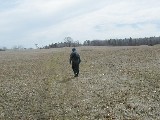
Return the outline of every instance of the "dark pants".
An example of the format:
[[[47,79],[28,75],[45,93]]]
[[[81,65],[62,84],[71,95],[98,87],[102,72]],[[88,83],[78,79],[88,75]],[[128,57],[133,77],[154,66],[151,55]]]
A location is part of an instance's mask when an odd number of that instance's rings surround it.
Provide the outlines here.
[[[79,63],[75,62],[72,62],[72,68],[75,75],[76,76],[78,76],[79,72]]]

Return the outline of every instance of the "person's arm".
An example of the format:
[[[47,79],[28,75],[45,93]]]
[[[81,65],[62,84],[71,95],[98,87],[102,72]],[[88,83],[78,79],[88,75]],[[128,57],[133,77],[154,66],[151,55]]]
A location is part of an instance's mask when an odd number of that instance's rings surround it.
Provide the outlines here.
[[[72,54],[70,54],[70,61],[69,59],[70,65],[72,60],[71,57],[72,59]]]

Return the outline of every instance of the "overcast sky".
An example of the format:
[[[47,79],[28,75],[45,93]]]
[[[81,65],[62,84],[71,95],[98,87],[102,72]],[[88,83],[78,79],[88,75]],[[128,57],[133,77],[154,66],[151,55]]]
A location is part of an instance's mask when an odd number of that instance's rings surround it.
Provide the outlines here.
[[[115,38],[130,38],[128,37],[136,38],[143,37],[160,36],[160,0],[0,0],[0,47],[4,47],[11,48],[16,45],[20,45],[24,47],[35,47],[35,44],[37,44],[41,47],[53,43],[60,42],[64,42],[64,38],[68,36],[72,37],[74,40],[78,40],[83,43],[84,40],[102,39],[100,40]]]

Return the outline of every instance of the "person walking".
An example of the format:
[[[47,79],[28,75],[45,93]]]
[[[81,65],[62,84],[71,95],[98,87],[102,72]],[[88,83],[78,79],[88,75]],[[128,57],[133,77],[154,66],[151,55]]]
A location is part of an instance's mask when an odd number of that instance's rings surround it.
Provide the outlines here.
[[[77,52],[75,48],[72,48],[72,53],[70,55],[70,64],[72,64],[72,69],[74,73],[74,77],[78,77],[79,71],[79,65],[81,61],[80,56]]]

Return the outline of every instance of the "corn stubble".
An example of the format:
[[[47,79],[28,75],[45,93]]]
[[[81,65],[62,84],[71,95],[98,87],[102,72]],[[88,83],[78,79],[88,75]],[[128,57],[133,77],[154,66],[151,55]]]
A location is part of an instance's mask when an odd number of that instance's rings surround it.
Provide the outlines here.
[[[156,120],[160,119],[160,65],[160,46],[140,46],[136,47],[81,47],[77,48],[81,56],[82,61],[80,65],[80,76],[74,79],[72,70],[69,61],[69,57],[71,48],[67,48],[43,50],[10,51],[0,52],[0,119],[10,120],[14,119],[47,120],[51,119],[52,120],[95,120],[95,119],[102,120],[116,120],[120,119],[131,120],[149,120],[153,119]]]

